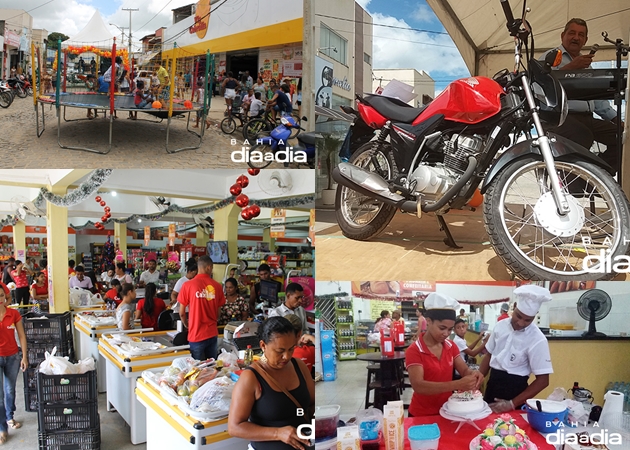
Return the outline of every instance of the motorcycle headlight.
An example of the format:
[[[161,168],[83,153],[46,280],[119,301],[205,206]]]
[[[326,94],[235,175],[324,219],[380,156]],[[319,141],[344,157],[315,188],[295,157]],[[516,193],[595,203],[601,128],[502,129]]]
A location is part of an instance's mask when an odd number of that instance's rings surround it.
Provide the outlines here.
[[[558,126],[562,125],[566,119],[569,110],[568,105],[568,100],[564,89],[560,84],[561,96],[561,113],[559,122]]]

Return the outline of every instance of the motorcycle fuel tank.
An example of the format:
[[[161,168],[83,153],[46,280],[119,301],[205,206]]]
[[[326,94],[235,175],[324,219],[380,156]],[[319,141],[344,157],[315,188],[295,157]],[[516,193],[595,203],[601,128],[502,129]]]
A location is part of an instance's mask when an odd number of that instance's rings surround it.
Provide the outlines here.
[[[472,124],[478,123],[498,113],[501,109],[500,97],[504,92],[503,88],[494,80],[483,77],[470,77],[452,82],[441,94],[437,96],[415,120],[412,125],[418,124],[437,114],[443,114],[446,120],[463,123]]]

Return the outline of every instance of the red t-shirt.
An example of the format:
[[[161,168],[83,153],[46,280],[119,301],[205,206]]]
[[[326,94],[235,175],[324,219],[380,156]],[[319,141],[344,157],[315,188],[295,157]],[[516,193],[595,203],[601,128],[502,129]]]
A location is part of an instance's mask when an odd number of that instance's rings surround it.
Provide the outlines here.
[[[11,272],[11,276],[12,276],[17,288],[21,288],[28,287],[28,280],[27,275],[28,277],[26,270],[22,270],[20,275],[18,275],[17,269],[12,271]]]
[[[439,360],[427,347],[423,340],[424,333],[422,333],[418,339],[406,351],[406,358],[405,365],[408,370],[410,366],[417,365],[423,366],[424,372],[424,381],[443,382],[452,381],[453,377],[454,358],[461,357],[459,350],[453,342],[448,339],[443,342],[443,347],[441,357]],[[413,392],[412,399],[409,408],[409,413],[414,416],[437,415],[442,406],[452,394],[451,392],[446,392],[434,395],[423,395]]]
[[[48,295],[48,288],[47,284],[44,284],[44,285],[40,287],[35,283],[33,283],[30,288],[35,290],[35,295]]]
[[[213,337],[218,336],[217,322],[219,315],[219,308],[226,303],[225,297],[221,285],[207,274],[199,274],[183,285],[178,295],[177,300],[184,307],[189,306],[188,335],[189,342],[199,342]]]
[[[497,318],[497,322],[505,319],[509,319],[510,317],[507,313],[504,312]]]
[[[76,274],[76,272],[74,268],[70,268],[70,266],[68,269],[68,273],[69,277],[77,275]]]
[[[115,289],[117,288],[113,288],[109,290],[105,293],[106,298],[107,298],[113,301],[118,305],[122,302],[122,300],[118,295],[118,291]]]
[[[315,347],[310,345],[304,345],[302,346],[297,346],[294,351],[293,357],[297,359],[301,359],[306,365],[311,372],[315,362]]]
[[[15,337],[15,332],[16,326],[14,325],[22,320],[19,311],[13,309],[7,308],[6,313],[3,319],[0,323],[0,356],[4,357],[11,356],[17,353],[19,349]]]
[[[147,313],[143,311],[145,299],[140,299],[137,303],[137,310],[142,311],[141,320],[141,324],[143,328],[152,328],[156,331],[159,331],[158,324],[158,317],[160,313],[166,309],[165,303],[162,299],[158,298],[154,298],[154,307],[153,314],[149,316]]]

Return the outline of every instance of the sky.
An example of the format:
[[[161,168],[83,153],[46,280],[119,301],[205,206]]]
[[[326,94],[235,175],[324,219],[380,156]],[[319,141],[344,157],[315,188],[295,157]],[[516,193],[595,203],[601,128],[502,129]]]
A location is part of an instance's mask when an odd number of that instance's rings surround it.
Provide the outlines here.
[[[450,81],[470,75],[459,52],[434,13],[424,0],[357,0],[360,5],[369,12],[373,19],[374,24],[379,24],[409,28],[405,30],[373,26],[373,69],[396,68],[412,68],[425,71],[435,80],[436,93],[441,92]],[[413,31],[412,29],[428,31]]]
[[[19,8],[28,12],[33,18],[33,28],[39,29],[44,28],[50,33],[55,31],[64,33],[70,37],[81,31],[93,15],[95,10],[100,11],[104,22],[114,36],[121,38],[121,31],[114,26],[107,25],[112,23],[125,28],[129,28],[129,11],[122,11],[122,8],[136,8],[140,10],[132,13],[132,33],[133,39],[138,46],[139,39],[146,35],[154,33],[159,27],[171,25],[172,19],[172,9],[193,3],[196,0],[19,0]],[[17,0],[0,0],[0,8],[15,8]],[[126,33],[125,41],[129,38]]]

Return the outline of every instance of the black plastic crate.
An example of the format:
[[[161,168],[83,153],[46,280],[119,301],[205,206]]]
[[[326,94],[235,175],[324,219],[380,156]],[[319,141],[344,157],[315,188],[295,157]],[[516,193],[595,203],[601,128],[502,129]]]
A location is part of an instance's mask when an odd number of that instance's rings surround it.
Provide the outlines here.
[[[97,402],[93,402],[81,404],[49,404],[38,402],[38,418],[39,432],[44,433],[48,433],[61,431],[93,429],[100,426],[100,421],[98,413],[98,406]]]
[[[94,429],[81,431],[75,430],[67,432],[49,433],[39,433],[39,450],[100,450],[100,426]]]
[[[24,389],[25,407],[26,412],[38,412],[37,389],[32,390],[26,388]]]
[[[55,356],[68,356],[71,361],[74,362],[75,355],[73,342],[72,340],[64,341],[51,340],[50,342],[46,343],[29,342],[27,345],[27,349],[29,365],[37,365],[45,360],[45,352],[52,353],[53,348],[57,347],[55,354]]]
[[[37,371],[37,381],[36,385],[38,394],[38,401],[41,403],[54,404],[65,404],[94,402],[98,401],[97,380],[96,370],[92,370],[82,374],[47,375]]]
[[[50,341],[64,342],[69,341],[72,337],[71,316],[69,311],[61,314],[42,314],[28,313],[23,316],[23,321],[26,337],[28,342],[35,342],[46,343]]]

